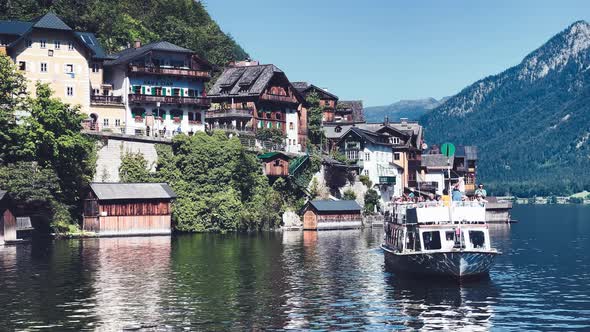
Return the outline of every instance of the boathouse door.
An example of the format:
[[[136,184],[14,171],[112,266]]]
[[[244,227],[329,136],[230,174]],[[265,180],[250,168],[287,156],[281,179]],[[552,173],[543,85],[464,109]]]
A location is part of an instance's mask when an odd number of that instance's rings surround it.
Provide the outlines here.
[[[304,230],[317,230],[317,218],[316,214],[312,211],[306,211],[304,215],[303,225]]]

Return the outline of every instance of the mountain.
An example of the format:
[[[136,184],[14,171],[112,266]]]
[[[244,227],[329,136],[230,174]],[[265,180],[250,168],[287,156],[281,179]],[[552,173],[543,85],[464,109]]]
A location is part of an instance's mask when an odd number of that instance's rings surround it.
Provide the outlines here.
[[[425,126],[426,140],[430,144],[448,141],[457,144],[478,145],[479,152],[478,178],[492,185],[496,194],[503,194],[509,192],[525,195],[565,194],[590,188],[590,122],[590,23],[579,21],[574,23],[524,58],[520,64],[499,74],[482,79],[469,86],[421,118],[421,122]]]
[[[390,105],[384,106],[367,107],[364,109],[366,120],[369,122],[379,122],[384,120],[385,116],[389,117],[390,121],[399,121],[400,118],[407,118],[410,120],[417,120],[429,111],[442,104],[447,99],[445,98],[441,99],[440,101],[433,98],[424,98],[426,99],[410,100],[401,100]]]
[[[201,2],[193,0],[129,0],[125,1],[113,0],[58,0],[50,1],[28,0],[0,1],[0,20],[30,20],[52,10],[71,27],[79,31],[86,31],[95,33],[103,46],[109,52],[115,52],[127,47],[137,40],[147,43],[158,40],[165,40],[174,44],[194,50],[209,61],[219,66],[225,65],[230,61],[247,59],[248,55],[229,35],[225,34],[210,16]]]

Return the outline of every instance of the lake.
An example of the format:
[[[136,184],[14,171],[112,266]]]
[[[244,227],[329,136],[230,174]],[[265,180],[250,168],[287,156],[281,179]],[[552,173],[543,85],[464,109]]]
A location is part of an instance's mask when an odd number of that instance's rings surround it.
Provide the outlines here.
[[[437,282],[401,279],[385,271],[383,255],[379,248],[383,230],[266,233],[253,235],[241,234],[220,235],[206,234],[165,237],[58,240],[0,247],[0,326],[2,330],[105,330],[139,329],[150,331],[200,330],[303,329],[357,330],[430,329],[475,331],[570,330],[590,330],[590,206],[517,206],[512,213],[518,224],[491,226],[492,240],[504,254],[497,259],[488,279],[461,285]]]

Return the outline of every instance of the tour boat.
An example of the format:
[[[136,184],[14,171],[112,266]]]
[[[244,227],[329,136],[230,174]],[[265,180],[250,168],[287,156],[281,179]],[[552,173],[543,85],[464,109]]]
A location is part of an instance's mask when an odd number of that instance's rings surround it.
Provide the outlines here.
[[[386,267],[399,274],[428,275],[460,279],[487,275],[494,259],[500,252],[492,247],[486,217],[485,204],[475,201],[466,202],[453,202],[447,207],[440,202],[402,203],[391,204],[387,212],[384,228],[385,232],[385,238],[382,247],[384,251]]]

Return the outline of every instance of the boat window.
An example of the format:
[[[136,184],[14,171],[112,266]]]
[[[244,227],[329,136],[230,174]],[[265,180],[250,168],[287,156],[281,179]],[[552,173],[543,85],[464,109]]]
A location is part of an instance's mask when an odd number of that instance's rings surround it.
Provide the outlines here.
[[[408,232],[407,239],[407,244],[406,248],[409,250],[416,251],[420,251],[421,249],[420,241],[420,237],[415,235],[417,234],[413,232]]]
[[[482,231],[469,231],[469,236],[471,244],[472,244],[473,248],[484,248],[485,243],[485,239],[484,232]]]
[[[447,231],[445,232],[446,238],[446,240],[449,241],[454,241],[455,237],[455,232],[453,231]]]
[[[432,231],[428,232],[424,232],[422,233],[424,246],[425,250],[437,250],[442,248],[441,242],[440,233],[439,231]]]

